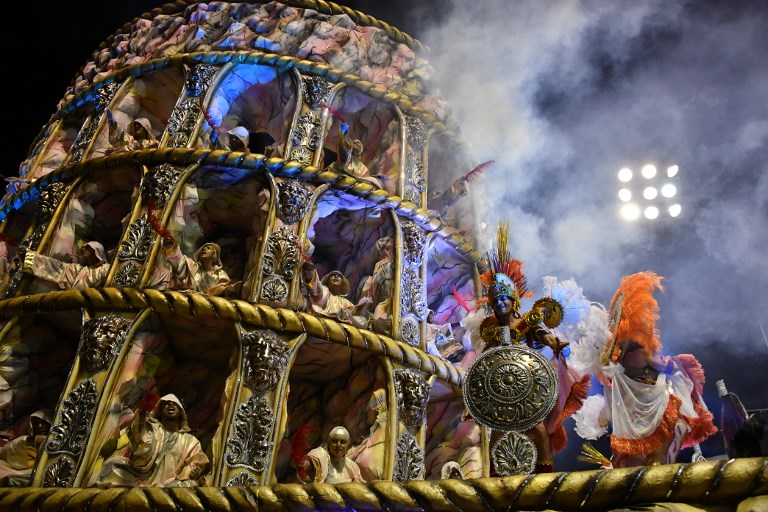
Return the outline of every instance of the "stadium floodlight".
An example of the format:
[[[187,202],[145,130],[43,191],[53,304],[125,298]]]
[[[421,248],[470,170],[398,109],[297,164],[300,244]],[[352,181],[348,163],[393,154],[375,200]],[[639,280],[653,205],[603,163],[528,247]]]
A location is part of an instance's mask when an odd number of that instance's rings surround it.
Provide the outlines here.
[[[656,198],[658,194],[657,188],[653,187],[646,187],[643,191],[643,197],[648,200],[652,200]]]
[[[656,219],[659,215],[659,211],[657,207],[653,206],[650,206],[644,209],[644,217],[650,220]]]
[[[647,179],[651,179],[655,177],[657,173],[657,170],[655,166],[651,164],[644,165],[641,171],[642,176]]]
[[[636,204],[630,203],[623,206],[621,210],[621,213],[624,218],[628,220],[636,220],[640,215],[640,209]]]
[[[618,173],[618,178],[620,181],[625,183],[630,181],[632,179],[633,175],[632,171],[630,169],[625,167],[621,169]]]
[[[618,171],[618,178],[621,183],[618,189],[618,197],[620,201],[620,215],[626,220],[645,219],[651,221],[658,219],[678,217],[681,213],[679,168],[678,164],[664,167],[660,173],[655,165],[649,163],[638,167],[641,180],[633,179],[634,173],[630,167],[624,167]]]
[[[662,196],[666,197],[667,198],[671,198],[675,196],[677,192],[677,189],[675,185],[671,183],[667,183],[662,186],[661,191]]]
[[[632,195],[631,191],[627,188],[623,188],[618,191],[618,196],[621,201],[626,202],[630,201],[632,197]]]

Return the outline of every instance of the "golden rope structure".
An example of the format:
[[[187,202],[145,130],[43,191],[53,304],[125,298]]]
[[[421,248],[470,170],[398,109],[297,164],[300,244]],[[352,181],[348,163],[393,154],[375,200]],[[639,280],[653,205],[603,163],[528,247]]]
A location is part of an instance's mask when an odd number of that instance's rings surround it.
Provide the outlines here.
[[[311,336],[352,348],[381,355],[415,369],[423,370],[450,384],[460,387],[464,372],[452,364],[394,339],[330,319],[326,319],[306,313],[236,300],[231,300],[196,292],[161,291],[149,289],[119,288],[105,288],[57,291],[18,297],[0,301],[0,320],[33,314],[58,312],[83,308],[98,312],[130,311],[134,313],[150,307],[154,312],[193,317],[210,317],[229,320],[258,328],[266,328],[291,333],[306,333]]]
[[[617,510],[632,506],[646,506],[650,503],[671,503],[728,510],[746,510],[765,510],[768,505],[768,458],[749,458],[633,468],[462,480],[354,483],[342,484],[280,484],[272,486],[237,487],[76,489],[72,488],[50,488],[0,489],[0,510],[19,512],[120,512],[124,511],[227,512],[243,510],[349,510],[383,511],[402,510],[426,511]]]

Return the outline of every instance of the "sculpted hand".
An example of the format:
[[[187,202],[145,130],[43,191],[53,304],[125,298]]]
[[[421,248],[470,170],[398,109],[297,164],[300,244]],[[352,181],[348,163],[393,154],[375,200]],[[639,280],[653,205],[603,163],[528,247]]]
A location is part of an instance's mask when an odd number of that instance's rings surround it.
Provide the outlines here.
[[[309,261],[305,261],[302,265],[301,270],[301,274],[303,281],[307,282],[311,281],[314,275],[315,271],[315,265]]]

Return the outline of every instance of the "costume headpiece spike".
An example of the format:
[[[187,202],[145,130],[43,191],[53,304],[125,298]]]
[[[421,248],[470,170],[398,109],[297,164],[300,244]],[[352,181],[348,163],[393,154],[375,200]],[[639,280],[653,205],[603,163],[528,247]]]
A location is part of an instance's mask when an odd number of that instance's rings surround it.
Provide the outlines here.
[[[511,258],[508,246],[510,226],[508,220],[501,220],[497,229],[496,241],[493,248],[488,254],[489,269],[480,276],[481,283],[488,289],[488,299],[491,300],[497,296],[502,295],[508,296],[516,302],[522,297],[528,297],[533,295],[527,286],[527,279],[522,270],[523,262],[517,259]]]

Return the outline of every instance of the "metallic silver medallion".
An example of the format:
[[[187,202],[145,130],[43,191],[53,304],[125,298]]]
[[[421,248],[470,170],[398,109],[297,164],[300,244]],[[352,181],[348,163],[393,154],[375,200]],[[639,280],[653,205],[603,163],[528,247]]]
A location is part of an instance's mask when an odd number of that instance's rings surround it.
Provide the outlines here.
[[[491,454],[494,466],[499,476],[508,476],[522,474],[530,474],[534,472],[537,459],[537,451],[535,446],[531,440],[525,435],[517,432],[508,432],[501,436],[492,448]]]
[[[482,353],[472,364],[465,375],[462,389],[465,406],[476,421],[482,425],[498,430],[511,431],[526,431],[545,419],[557,401],[558,379],[555,369],[542,354],[523,345],[512,345],[493,348]]]

